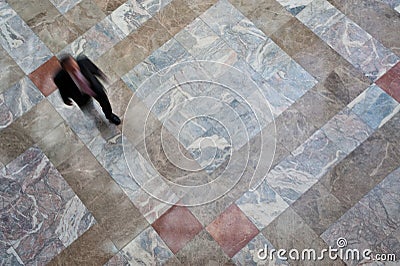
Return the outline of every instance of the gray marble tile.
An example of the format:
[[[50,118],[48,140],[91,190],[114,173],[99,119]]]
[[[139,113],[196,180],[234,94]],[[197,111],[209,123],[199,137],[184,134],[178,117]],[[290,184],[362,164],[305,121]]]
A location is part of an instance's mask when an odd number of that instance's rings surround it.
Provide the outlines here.
[[[109,15],[91,28],[83,35],[78,38],[61,51],[60,54],[64,54],[68,53],[74,56],[77,56],[81,54],[84,54],[92,60],[96,60],[102,55],[125,37],[124,34],[114,21],[111,20]]]
[[[314,0],[295,17],[297,18],[309,28],[320,37],[324,35],[331,27],[344,17],[344,14],[342,13],[327,1],[325,0]]]
[[[348,210],[336,197],[329,193],[329,191],[319,182],[314,185],[307,191],[296,201],[291,205],[293,209],[308,225],[312,229],[319,235],[323,233],[329,226],[335,222]]]
[[[2,24],[0,24],[1,33],[0,38],[0,43],[26,74],[28,74],[47,61],[51,58],[52,54],[51,52],[20,17],[18,16],[14,16]]]
[[[400,200],[400,196],[397,192],[399,188],[400,184],[400,168],[398,168],[395,170],[386,177],[385,178],[377,187],[383,190],[387,193],[391,195],[393,197],[398,201]]]
[[[333,141],[338,148],[345,153],[348,154],[356,148],[363,142],[373,133],[373,129],[371,128],[356,115],[347,108],[345,108],[324,125],[321,129],[329,139]]]
[[[396,55],[390,50],[386,48],[379,42],[375,39],[371,38],[358,50],[351,55],[351,62],[354,66],[362,71],[367,77],[373,81],[375,81],[385,73],[397,63],[400,59],[400,58]]]
[[[9,19],[13,17],[18,14],[15,11],[7,2],[3,1],[0,4],[0,24],[2,24],[6,22]]]
[[[388,121],[395,114],[400,111],[400,107],[398,102],[377,86],[378,85],[373,84],[366,90],[355,99],[348,106],[352,112],[359,116],[367,125],[374,129],[376,129],[380,127]]]
[[[353,54],[361,48],[363,47],[366,42],[372,38],[372,36],[359,26],[351,20],[346,17],[343,17],[328,30],[322,35],[320,37],[326,42],[342,56],[347,60],[353,64],[356,63],[353,59]]]
[[[0,93],[2,93],[13,85],[24,76],[24,73],[7,52],[7,51],[0,47],[0,64],[3,66],[1,71],[0,72]]]
[[[12,123],[14,118],[12,113],[10,109],[6,105],[4,101],[4,95],[2,94],[0,94],[0,130],[5,128],[11,124]]]
[[[138,0],[137,2],[141,4],[151,16],[155,15],[157,13],[161,10],[173,0]]]
[[[325,135],[323,131],[318,130],[307,140],[300,146],[292,152],[294,159],[300,163],[304,167],[304,171],[309,173],[318,179],[322,176],[343,159],[347,155],[339,149],[334,142]],[[299,167],[300,170],[303,167]]]
[[[121,77],[121,78],[129,88],[131,91],[136,92],[139,87],[149,78],[158,71],[157,70],[157,69],[153,63],[148,58],[143,61],[137,65],[131,70]]]
[[[186,49],[177,41],[174,38],[168,41],[155,51],[147,59],[155,66],[157,70],[161,70],[179,63],[183,61],[189,61],[193,59]]]
[[[61,14],[64,14],[71,9],[80,2],[82,1],[80,0],[48,0],[52,2],[54,6],[58,9]]]
[[[306,7],[312,0],[302,0],[298,1],[294,0],[278,0],[279,3],[283,6],[291,13],[294,15],[296,15]]]
[[[293,203],[295,201],[305,192],[313,185],[318,181],[317,177],[313,176],[297,159],[292,156],[289,156],[281,162],[268,173],[266,179],[270,186],[289,204]]]
[[[265,257],[265,260],[259,258],[258,253],[260,249],[263,249],[267,252],[275,248],[265,237],[262,233],[260,233],[252,240],[240,251],[231,259],[237,265],[250,265],[254,266],[259,265],[289,265],[288,261],[283,261],[276,258]]]
[[[121,251],[120,251],[107,262],[104,266],[124,266],[129,265],[127,261],[124,256],[123,256]]]
[[[137,1],[129,0],[120,6],[110,14],[110,18],[121,30],[124,34],[126,36],[138,28],[146,21],[151,17],[149,13],[142,7],[140,3],[142,1]]]
[[[227,0],[220,0],[214,5],[205,12],[200,17],[203,21],[211,27],[214,32],[218,34],[218,36],[223,37],[227,29],[231,28],[235,25],[240,21],[246,17]]]
[[[25,77],[16,84],[4,92],[4,102],[9,108],[15,119],[21,116],[28,111],[42,100],[44,99],[44,97],[37,87],[33,83],[26,75]]]
[[[289,206],[279,194],[275,192],[268,183],[270,178],[267,175],[267,179],[253,192],[248,191],[235,202],[236,204],[257,227],[257,228],[261,230],[264,228],[283,212]]]
[[[136,237],[136,238],[121,250],[121,254],[127,262],[127,265],[140,265],[138,264],[147,265],[160,265],[164,263],[173,256],[173,254],[168,247],[153,228],[150,226]]]
[[[387,236],[385,233],[385,229],[387,229],[387,225],[369,208],[360,203],[357,204],[347,212],[335,223],[326,230],[321,236],[324,241],[331,247],[337,247],[337,240],[340,238],[345,238],[348,244],[344,249],[357,249],[362,250],[374,247],[383,241]],[[353,261],[348,261],[348,263],[356,263]]]
[[[3,265],[13,265],[17,266],[24,265],[21,259],[13,247],[9,245],[6,245],[2,243],[0,246],[0,250],[2,250],[2,254],[0,256],[0,263]]]

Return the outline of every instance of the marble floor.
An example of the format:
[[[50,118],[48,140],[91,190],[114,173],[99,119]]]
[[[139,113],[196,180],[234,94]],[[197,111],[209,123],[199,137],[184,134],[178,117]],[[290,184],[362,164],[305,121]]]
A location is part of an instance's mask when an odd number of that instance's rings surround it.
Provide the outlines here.
[[[400,265],[400,0],[30,0],[0,0],[0,265],[360,265]],[[83,108],[64,105],[51,77],[60,68],[57,58],[66,53],[87,55],[110,79],[105,86],[114,111],[124,122],[117,127],[106,120],[97,102],[91,102]],[[298,257],[293,251],[315,250],[318,256],[322,250],[334,248],[344,253],[371,250],[367,257],[320,256],[316,260]],[[273,249],[287,251],[279,256],[263,256]]]

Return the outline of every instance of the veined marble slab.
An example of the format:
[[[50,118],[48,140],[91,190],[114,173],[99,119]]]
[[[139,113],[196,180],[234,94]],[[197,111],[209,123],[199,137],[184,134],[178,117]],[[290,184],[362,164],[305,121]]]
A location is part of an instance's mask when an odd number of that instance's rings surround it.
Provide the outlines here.
[[[20,81],[10,88],[4,92],[4,102],[8,107],[15,119],[21,116],[28,111],[42,100],[45,98],[40,91],[26,75],[25,77],[20,80]]]
[[[146,9],[148,13],[152,16],[159,12],[162,9],[172,1],[173,0],[137,0],[138,3],[142,5],[142,7]]]
[[[52,2],[52,3],[58,10],[61,14],[64,14],[71,9],[76,5],[82,1],[80,0],[48,0]]]
[[[352,112],[359,116],[367,125],[374,129],[376,129],[380,127],[388,121],[395,114],[400,111],[400,104],[375,84],[373,84],[355,99],[348,105]]]
[[[10,125],[13,121],[14,120],[13,115],[11,111],[5,103],[4,100],[4,95],[2,94],[0,94],[0,130],[5,128]]]
[[[52,54],[51,52],[37,36],[19,16],[15,15],[10,18],[4,23],[0,24],[0,43],[2,46],[16,62],[27,75],[51,58]]]
[[[277,0],[281,5],[285,7],[288,11],[294,15],[296,15],[306,7],[312,0]]]
[[[125,37],[141,26],[144,22],[148,20],[151,16],[146,10],[146,9],[141,6],[140,1],[129,0],[123,4],[115,10],[110,14],[110,18],[121,30],[124,34]]]

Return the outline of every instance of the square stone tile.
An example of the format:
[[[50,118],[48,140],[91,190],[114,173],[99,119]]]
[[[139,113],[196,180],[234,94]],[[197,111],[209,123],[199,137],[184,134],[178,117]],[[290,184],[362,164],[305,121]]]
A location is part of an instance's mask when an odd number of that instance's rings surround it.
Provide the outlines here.
[[[153,228],[150,226],[142,232],[119,252],[120,256],[126,261],[126,265],[133,265],[137,263],[141,263],[147,265],[159,265],[163,264],[174,255],[171,251],[161,238]]]
[[[119,7],[127,1],[124,0],[94,0],[94,3],[102,10],[104,14],[108,15],[110,14]]]
[[[106,17],[103,11],[96,5],[95,1],[82,1],[78,0],[79,2],[66,12],[64,14],[65,18],[72,23],[78,30],[80,35],[82,34]]]
[[[26,76],[13,86],[4,92],[4,102],[9,108],[15,118],[19,117],[28,111],[37,104],[45,98],[38,89],[27,76]]]
[[[69,0],[65,1],[61,0],[49,0],[60,12],[60,13],[64,14],[69,10],[82,1],[80,0]]]
[[[217,242],[228,256],[232,257],[248,243],[252,239],[259,233],[258,229],[255,226],[244,214],[235,204],[233,204],[225,210],[222,214],[209,225],[205,228]]]
[[[13,122],[14,118],[14,117],[11,111],[4,101],[4,95],[2,94],[0,94],[0,130],[5,128],[11,124]]]
[[[348,105],[348,106],[351,111],[357,115],[369,126],[373,129],[376,129],[380,127],[394,115],[400,111],[400,107],[398,102],[396,101],[380,88],[376,85],[372,85]]]
[[[106,191],[100,193],[91,201],[87,204],[88,208],[93,214],[99,224],[110,239],[118,249],[121,249],[129,243],[142,231],[148,226],[148,224],[144,217],[132,203],[120,187],[113,181],[109,186]]]
[[[0,132],[0,161],[4,166],[10,162],[34,144],[34,142],[30,136],[26,133],[24,131],[20,126],[15,124],[12,124]]]
[[[180,250],[202,230],[202,226],[189,210],[186,207],[174,206],[171,208],[152,224],[154,229],[160,236],[168,246],[173,253],[175,254]]]
[[[1,71],[0,72],[0,93],[2,93],[13,85],[24,76],[24,73],[16,63],[10,56],[7,52],[7,51],[0,47],[0,64],[3,66]]]
[[[153,16],[158,13],[164,8],[172,2],[172,0],[138,0],[138,1],[147,11],[151,16]]]
[[[387,93],[399,102],[400,102],[400,63],[398,63],[393,67],[380,78],[376,81],[376,84]]]
[[[121,29],[125,36],[129,35],[133,31],[140,27],[142,23],[149,19],[151,17],[149,13],[136,1],[127,1],[111,13],[110,18],[117,26]]]
[[[196,264],[207,265],[225,265],[229,261],[229,257],[226,255],[218,244],[206,230],[202,230],[195,238],[188,242],[184,248],[179,251],[176,255],[177,259],[184,265],[192,265]]]
[[[57,58],[53,56],[53,57],[30,74],[29,73],[29,77],[35,85],[42,93],[46,97],[56,90],[57,87],[54,83],[53,79],[55,75],[61,68]]]

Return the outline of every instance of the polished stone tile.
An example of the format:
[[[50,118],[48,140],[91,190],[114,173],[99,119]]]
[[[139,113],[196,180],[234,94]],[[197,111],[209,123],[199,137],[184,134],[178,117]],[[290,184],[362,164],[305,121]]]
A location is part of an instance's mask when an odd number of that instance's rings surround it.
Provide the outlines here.
[[[275,249],[270,242],[266,239],[262,233],[259,233],[256,237],[251,240],[247,245],[232,258],[233,262],[237,265],[261,265],[259,264],[266,265],[290,265],[286,262],[275,258],[271,259],[270,257],[267,257],[266,260],[263,260],[258,257],[258,253],[260,249],[267,249],[267,253],[270,250]]]
[[[52,57],[52,53],[35,34],[23,20],[18,16],[13,16],[4,23],[0,25],[1,32],[0,41],[1,46],[4,48],[26,74],[30,73]]]
[[[362,250],[373,247],[382,242],[387,236],[384,231],[386,226],[384,222],[370,209],[362,204],[358,203],[341,217],[338,221],[329,227],[321,236],[327,244],[333,247],[337,247],[336,243],[337,239],[341,237],[346,239],[348,244],[345,249],[357,249]]]
[[[292,0],[277,0],[280,4],[284,6],[288,11],[294,15],[296,15],[308,5],[313,0],[302,0],[298,1]]]
[[[2,249],[2,253],[0,257],[0,263],[4,264],[5,265],[14,265],[18,266],[23,265],[23,263],[21,259],[16,252],[15,249],[12,248],[12,246],[1,243],[0,246],[1,251]]]
[[[100,265],[104,264],[112,258],[118,251],[114,244],[109,240],[102,229],[99,225],[94,225],[86,232],[76,241],[72,243],[69,247],[65,249],[47,265],[77,264],[95,264]]]
[[[269,179],[267,175],[267,179],[254,191],[248,191],[235,202],[236,204],[244,213],[257,227],[260,231],[264,228],[283,212],[289,205],[282,199],[282,197],[275,192],[268,183]]]
[[[38,68],[33,72],[29,75],[29,77],[35,85],[42,93],[46,97],[56,90],[56,86],[54,83],[53,78],[54,76],[60,69],[61,68],[57,58],[56,57],[52,57],[51,59]]]
[[[278,1],[274,0],[267,0],[262,2],[254,0],[250,1],[246,0],[232,0],[231,3],[237,8],[246,16],[260,29],[267,35],[269,36],[276,31],[283,25],[293,17],[291,13],[286,10]]]
[[[370,79],[374,81],[381,77],[385,73],[400,60],[400,58],[393,53],[393,52],[386,48],[379,42],[376,39],[372,38],[365,43],[362,47],[351,56],[351,61],[356,68],[361,69],[364,74]]]
[[[84,232],[93,225],[94,221],[93,217],[68,185],[59,173],[50,162],[38,148],[30,148],[26,152],[6,166],[5,173],[9,180],[15,180],[21,187],[21,193],[15,201],[5,209],[3,215],[8,214],[11,219],[3,219],[2,227],[5,228],[11,226],[12,230],[6,230],[10,233],[5,234],[5,240],[12,245],[25,263],[43,263],[48,261],[54,256],[76,239]],[[43,238],[47,238],[47,241],[42,241]],[[36,213],[35,216],[28,215]]]
[[[213,238],[206,230],[202,230],[199,234],[194,237],[187,245],[176,254],[177,259],[184,265],[191,265],[195,264],[208,265],[224,265],[229,261],[229,257],[224,254],[224,252],[218,244]]]
[[[342,56],[347,60],[353,64],[358,63],[353,60],[354,53],[363,47],[366,42],[373,37],[352,21],[346,17],[343,17],[321,36],[321,38],[325,41]]]
[[[20,68],[13,60],[8,54],[7,51],[0,47],[0,63],[3,67],[2,66],[2,70],[0,73],[0,93],[2,93],[7,89],[9,88],[22,78],[24,75],[23,71]]]
[[[104,266],[116,266],[129,265],[128,262],[122,254],[123,253],[119,252],[109,260]]]
[[[142,231],[149,225],[143,216],[139,211],[132,203],[124,192],[114,181],[103,193],[99,193],[92,201],[87,204],[88,208],[96,219],[99,225],[103,228],[105,233],[118,249],[121,249],[129,243]]]
[[[240,21],[246,17],[238,10],[227,0],[220,0],[199,17],[219,36],[224,38],[225,31],[231,28],[235,25]]]
[[[91,1],[83,0],[85,1],[80,1],[67,12],[64,14],[65,18],[77,28],[80,34],[84,33],[96,24],[106,17],[106,16],[102,10],[96,3],[97,0]],[[99,0],[102,1],[104,0]]]
[[[104,14],[108,15],[110,14],[119,7],[127,1],[125,0],[94,0],[94,2],[104,13]]]
[[[301,51],[306,47],[310,46],[314,46],[319,40],[317,36],[308,28],[301,22],[296,18],[292,18],[286,23],[277,31],[271,35],[271,39],[278,45],[286,52],[291,56]]]
[[[48,0],[51,1],[56,8],[60,11],[60,13],[64,14],[69,10],[82,1],[80,0]]]
[[[400,169],[398,168],[388,175],[377,187],[378,188],[382,190],[386,193],[388,194],[392,197],[398,202],[400,199],[399,194],[395,191],[397,191],[400,184],[399,180]]]
[[[321,179],[323,185],[347,207],[351,207],[356,203],[369,191],[385,178],[389,173],[398,168],[399,155],[396,146],[388,141],[378,132],[372,135],[329,172]]]
[[[70,157],[74,155],[84,145],[79,139],[75,133],[64,123],[60,123],[59,125],[50,131],[44,136],[40,140],[37,145],[42,149],[47,156],[55,166],[58,166]]]
[[[173,256],[173,254],[168,247],[153,228],[150,226],[142,232],[131,242],[122,249],[119,254],[126,261],[126,265],[130,265],[141,264],[148,265],[150,264],[155,265],[159,265],[164,264],[167,260]]]
[[[185,1],[191,10],[197,15],[201,15],[213,5],[218,1],[216,0],[185,0]]]
[[[323,82],[324,87],[331,91],[334,95],[346,105],[352,101],[370,86],[371,81],[360,72],[351,65],[349,64],[341,64],[334,69]]]
[[[13,17],[17,14],[13,7],[13,2],[17,2],[15,1],[7,1],[9,2],[2,1],[2,2],[0,5],[0,11],[1,25],[9,19]]]
[[[232,257],[239,251],[252,239],[259,233],[258,229],[254,225],[236,205],[233,204],[225,210],[219,217],[205,228],[218,243],[221,247],[224,252],[230,257]],[[227,232],[226,228],[230,228],[230,233]]]
[[[68,158],[61,164],[57,168],[65,179],[86,206],[95,199],[97,195],[103,193],[110,186],[112,179],[105,169],[104,169],[86,147],[84,147]]]
[[[310,120],[301,113],[301,112],[294,108],[289,108],[278,117],[275,121],[277,136],[277,142],[282,144],[289,152],[293,150],[306,140],[317,130]]]
[[[1,94],[0,97],[0,130],[5,128],[10,125],[13,121],[14,118],[12,113],[10,109],[6,105],[4,101],[4,95]]]
[[[348,17],[377,39],[378,41],[398,55],[400,54],[400,47],[398,38],[394,38],[391,32],[396,30],[399,26],[398,13],[389,6],[381,1],[374,1],[370,0],[364,1],[354,1],[332,0],[330,2],[343,12]],[[374,22],[373,22],[368,18],[374,18]]]
[[[56,111],[52,105],[46,99],[42,101],[21,117],[14,122],[22,128],[31,137],[34,142],[38,142],[42,139],[46,137],[53,129],[63,122],[62,118]]]
[[[373,129],[369,127],[366,123],[353,113],[347,108],[345,108],[324,125],[321,129],[330,140],[334,142],[337,147],[342,151],[347,154],[351,152],[369,137],[373,133]]]
[[[380,78],[376,81],[376,84],[387,93],[399,102],[400,102],[400,81],[399,77],[400,73],[400,63],[398,63]]]
[[[301,164],[300,169],[304,170],[304,172],[310,173],[318,179],[344,158],[347,155],[339,149],[334,142],[325,135],[323,131],[318,130],[307,140],[300,146],[295,150],[292,153],[294,160]]]
[[[191,22],[196,18],[196,14],[192,11],[185,1],[186,0],[174,0],[163,8],[156,14],[154,16],[167,31],[172,35],[174,35]],[[160,0],[155,0],[158,1]]]
[[[348,106],[351,111],[357,115],[369,126],[374,129],[381,127],[387,121],[400,110],[399,103],[396,101],[380,88],[376,85],[372,85],[361,94],[353,101]]]
[[[107,87],[107,92],[109,100],[113,109],[113,112],[121,118],[123,118],[127,110],[128,106],[132,99],[133,95],[132,91],[131,91],[125,83],[120,79],[115,82]]]
[[[292,156],[289,156],[281,162],[269,172],[266,178],[267,182],[272,188],[280,196],[289,204],[293,203],[295,201],[314,184],[318,181],[317,177],[316,177],[297,159]]]
[[[19,117],[28,111],[37,104],[44,99],[44,97],[33,83],[28,77],[25,77],[16,84],[4,92],[4,102],[9,108],[15,118]]]
[[[106,17],[101,21],[91,28],[83,35],[77,39],[63,50],[62,53],[68,53],[77,56],[81,54],[85,54],[87,56],[92,60],[96,60],[97,59],[111,48],[117,43],[121,41],[124,37],[123,32],[119,28],[110,18],[111,17]]]
[[[305,221],[305,223],[319,235],[323,233],[326,229],[343,215],[347,210],[345,206],[322,185],[320,183],[316,183],[297,200],[291,206],[296,213]]]
[[[152,16],[159,12],[166,6],[172,2],[172,0],[138,0],[137,2],[141,4],[147,11],[151,16]]]
[[[43,1],[35,1],[23,2],[16,0],[10,0],[6,2],[9,4],[4,7],[2,13],[4,13],[4,21],[12,16],[18,14],[29,26],[33,25],[28,22],[36,18],[45,17],[45,14],[50,13],[55,16],[60,14],[54,6],[49,0]],[[10,6],[13,11],[9,10]]]
[[[316,128],[320,128],[322,126],[333,117],[342,109],[344,108],[344,104],[339,100],[338,100],[334,94],[319,83],[311,89],[297,101],[292,106],[296,108],[310,120]]]
[[[34,144],[34,142],[30,136],[18,125],[12,124],[0,132],[0,161],[4,166],[13,160]]]
[[[202,226],[189,210],[186,207],[174,206],[170,209],[152,224],[153,228],[160,236],[168,246],[173,253],[175,254],[180,250],[202,230]]]
[[[157,70],[162,70],[184,61],[193,59],[192,58],[188,51],[176,40],[178,35],[175,35],[175,37],[164,44],[150,55],[147,60],[153,64]]]
[[[120,6],[115,10],[111,13],[110,18],[121,30],[125,36],[129,35],[130,33],[140,27],[142,23],[146,21],[150,18],[150,14],[140,5],[138,1],[133,1],[129,0]]]
[[[320,37],[325,36],[328,30],[340,20],[344,17],[344,14],[342,13],[327,1],[325,0],[314,0],[295,17],[301,21],[301,22],[309,28],[316,34]]]
[[[397,146],[398,146],[399,136],[399,124],[400,114],[399,112],[396,114],[379,129],[379,130],[386,139]]]

